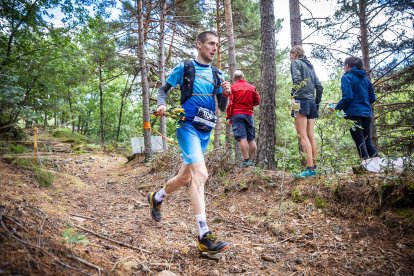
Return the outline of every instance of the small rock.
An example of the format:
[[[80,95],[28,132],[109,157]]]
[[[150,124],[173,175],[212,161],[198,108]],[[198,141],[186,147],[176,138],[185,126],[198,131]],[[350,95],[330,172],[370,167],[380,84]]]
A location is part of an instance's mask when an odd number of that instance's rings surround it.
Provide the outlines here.
[[[255,247],[254,246],[254,250],[258,251],[259,252],[263,252],[265,249],[261,247],[257,247],[259,246]]]
[[[100,164],[100,168],[103,168],[105,166],[101,165]]]
[[[219,276],[220,274],[219,270],[214,270],[210,271],[211,272],[207,275],[212,276]]]
[[[131,205],[127,205],[129,206],[127,207],[129,211],[133,210],[134,208],[134,204],[129,204]]]
[[[122,267],[128,272],[131,273],[133,269],[134,270],[139,268],[138,267],[139,263],[135,260],[128,260],[122,263]]]
[[[83,223],[86,219],[79,217],[74,216],[73,218],[72,216],[72,219],[80,223]]]
[[[161,271],[158,275],[159,276],[178,276],[178,275],[172,272],[167,270],[165,270]]]
[[[298,257],[293,261],[297,264],[302,264],[302,262],[301,258]]]
[[[233,266],[229,269],[230,274],[231,273],[241,273],[246,272],[246,269],[242,268],[243,267],[239,267],[235,265]]]
[[[229,212],[231,213],[235,212],[236,208],[236,207],[237,206],[233,205],[229,208]]]

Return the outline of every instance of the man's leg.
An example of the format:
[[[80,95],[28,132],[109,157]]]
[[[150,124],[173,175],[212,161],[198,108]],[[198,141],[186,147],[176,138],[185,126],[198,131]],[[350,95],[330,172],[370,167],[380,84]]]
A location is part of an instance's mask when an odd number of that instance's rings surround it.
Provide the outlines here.
[[[249,159],[249,144],[246,138],[243,138],[238,141],[240,148],[242,156],[244,160]]]
[[[256,160],[257,154],[257,146],[255,140],[250,140],[252,141],[248,141],[249,147],[249,154],[250,160]]]
[[[216,238],[209,229],[207,223],[205,208],[205,199],[204,190],[205,184],[208,178],[208,174],[207,169],[204,162],[188,165],[190,169],[191,173],[191,185],[190,194],[194,215],[195,213],[198,228],[199,230],[199,236],[197,246],[200,252],[214,253],[218,253],[224,251],[228,249],[230,245],[226,242],[222,241],[217,241]]]

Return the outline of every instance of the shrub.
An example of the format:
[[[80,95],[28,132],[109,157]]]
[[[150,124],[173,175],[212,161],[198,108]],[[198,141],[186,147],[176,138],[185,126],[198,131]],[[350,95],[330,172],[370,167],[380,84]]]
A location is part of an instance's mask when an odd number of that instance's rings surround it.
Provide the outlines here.
[[[59,128],[52,130],[52,136],[58,138],[60,138],[65,142],[71,143],[79,145],[80,144],[87,142],[87,137],[77,132],[72,132],[72,130],[71,129],[63,128]]]
[[[38,166],[34,168],[34,172],[35,178],[38,183],[41,187],[50,187],[53,183],[54,179],[54,175],[50,172]]]
[[[8,147],[8,152],[13,154],[17,154],[26,152],[26,148],[22,145],[17,144],[13,144]]]
[[[291,191],[291,197],[293,202],[298,203],[303,202],[306,198],[299,189],[295,189]]]

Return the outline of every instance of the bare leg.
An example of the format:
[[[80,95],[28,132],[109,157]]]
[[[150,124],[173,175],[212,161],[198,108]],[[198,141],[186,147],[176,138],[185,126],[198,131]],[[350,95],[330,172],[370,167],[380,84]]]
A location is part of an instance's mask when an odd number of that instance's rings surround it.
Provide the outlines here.
[[[168,194],[172,193],[181,187],[190,183],[192,178],[191,171],[190,167],[191,165],[182,164],[180,169],[178,173],[174,177],[167,181],[167,182],[164,188],[165,188],[165,192]]]
[[[239,144],[242,156],[245,159],[249,159],[249,145],[246,139],[242,139],[238,142]]]
[[[188,165],[190,169],[192,177],[191,182],[191,186],[190,195],[194,213],[195,215],[200,214],[205,214],[205,208],[204,185],[208,178],[208,174],[207,169],[204,162]]]
[[[249,155],[251,160],[255,160],[257,155],[257,146],[255,140],[253,140],[248,142],[249,146]]]
[[[308,119],[307,122],[307,135],[311,145],[312,151],[313,165],[316,165],[316,161],[317,157],[318,154],[316,141],[314,133],[314,119]]]
[[[304,154],[306,154],[306,160],[307,166],[313,166],[313,162],[312,147],[307,134],[307,126],[308,120],[306,116],[302,114],[298,114],[295,118],[295,127],[301,143]]]

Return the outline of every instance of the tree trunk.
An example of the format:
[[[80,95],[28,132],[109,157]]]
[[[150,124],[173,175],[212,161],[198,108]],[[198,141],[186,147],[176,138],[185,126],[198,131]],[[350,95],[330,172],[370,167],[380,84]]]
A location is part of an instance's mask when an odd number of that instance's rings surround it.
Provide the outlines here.
[[[172,48],[177,27],[177,23],[175,22],[173,22],[172,31],[171,40],[168,51],[168,54],[165,60],[165,64],[168,64],[172,54]]]
[[[101,145],[104,145],[105,140],[104,129],[104,120],[103,101],[103,88],[102,86],[103,84],[102,69],[100,64],[98,69],[99,73],[99,82],[98,86],[99,90],[99,98],[100,116],[100,139]]]
[[[165,36],[164,31],[165,33],[166,11],[167,7],[166,2],[165,0],[160,0],[160,11],[161,9],[160,18],[159,44],[158,73],[161,84],[162,85],[164,84],[165,80],[165,54],[164,50]],[[165,116],[161,116],[160,121],[160,132],[162,135],[166,137],[167,135],[166,121],[166,117]],[[166,139],[162,139],[162,146],[164,151],[166,151],[168,146]]]
[[[260,80],[261,86],[260,121],[258,143],[258,161],[260,166],[266,169],[275,169],[275,148],[276,138],[275,134],[276,116],[275,114],[276,104],[275,98],[276,94],[276,67],[275,60],[276,54],[275,45],[275,21],[273,0],[260,0],[261,27],[261,82]]]
[[[75,132],[74,114],[74,113],[72,105],[72,101],[71,94],[69,91],[68,96],[68,98],[70,113],[71,122],[72,126],[72,132]]]
[[[221,26],[221,15],[220,13],[221,9],[220,5],[221,1],[220,0],[216,0],[216,20],[217,32],[219,44],[217,48],[217,69],[221,69],[222,65],[221,64],[221,35],[222,31]],[[220,139],[221,129],[220,118],[221,112],[218,107],[218,103],[216,98],[215,97],[216,112],[217,120],[215,129],[214,134],[214,139],[213,148],[216,149],[220,147]]]
[[[125,86],[124,90],[121,96],[121,102],[119,115],[118,120],[118,124],[116,136],[116,142],[119,142],[120,129],[122,121],[123,111],[126,93],[128,83],[128,79],[127,82]]]
[[[289,0],[290,19],[291,39],[291,46],[300,45],[302,45],[301,23],[300,5],[299,0]]]
[[[369,52],[368,29],[367,17],[366,13],[367,7],[367,0],[359,0],[359,11],[358,15],[360,24],[360,41],[362,54],[362,58],[366,72],[368,78],[371,79],[370,56]],[[378,137],[376,125],[375,120],[375,116],[374,109],[372,109],[371,126],[371,131],[372,141],[376,148],[378,148]]]
[[[143,0],[137,0],[138,31],[138,57],[140,61],[141,73],[141,82],[143,106],[144,138],[144,148],[145,161],[149,161],[152,155],[151,146],[151,131],[149,111],[149,87],[147,77],[147,70],[145,54],[144,37],[144,33],[143,16]]]
[[[48,125],[47,120],[48,116],[47,115],[45,111],[44,118],[43,128],[46,129],[47,125]]]
[[[237,68],[235,49],[234,33],[233,28],[232,11],[231,0],[225,0],[225,14],[226,26],[228,42],[229,66],[229,74],[230,82],[233,83],[233,75]],[[233,147],[234,142],[234,146],[235,160],[241,160],[241,153],[234,138],[232,134],[231,125],[226,124],[226,147],[232,157]]]
[[[79,113],[78,117],[77,130],[78,133],[80,133],[81,124],[82,120],[82,117]]]
[[[290,19],[291,41],[291,47],[292,47],[296,45],[302,45],[301,23],[300,5],[299,0],[289,0],[290,15]],[[300,156],[300,161],[302,165],[302,166],[306,166],[306,157],[303,153],[301,144],[300,143],[300,139],[298,136],[298,148]]]

